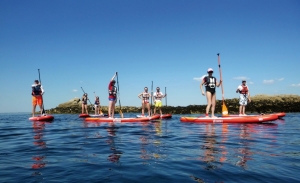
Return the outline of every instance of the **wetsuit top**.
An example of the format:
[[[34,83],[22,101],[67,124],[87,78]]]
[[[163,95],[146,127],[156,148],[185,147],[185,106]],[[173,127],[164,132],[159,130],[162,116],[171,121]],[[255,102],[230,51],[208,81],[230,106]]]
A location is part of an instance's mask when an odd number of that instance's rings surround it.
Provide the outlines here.
[[[110,100],[111,99],[116,99],[117,92],[117,88],[112,84],[112,82],[111,80],[108,86],[108,91]]]
[[[216,82],[216,78],[214,77],[205,76],[203,80],[204,80],[205,84],[204,84],[206,88],[206,91],[215,92]]]
[[[35,95],[41,95],[43,93],[43,89],[41,85],[39,84],[33,84],[32,87],[32,93],[33,97]]]
[[[156,101],[161,101],[161,100],[163,97],[163,93],[161,92],[155,92],[154,95],[153,95]]]
[[[247,85],[241,85],[237,88],[239,89],[239,93],[242,94],[248,94],[248,92],[249,90]]]

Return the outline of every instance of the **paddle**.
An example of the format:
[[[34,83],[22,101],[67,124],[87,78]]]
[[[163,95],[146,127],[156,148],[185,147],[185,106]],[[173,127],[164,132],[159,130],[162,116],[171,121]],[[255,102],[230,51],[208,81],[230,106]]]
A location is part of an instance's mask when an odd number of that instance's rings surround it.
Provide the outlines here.
[[[44,109],[44,106],[43,97],[41,94],[42,104],[42,114],[45,115],[46,115],[46,113]],[[38,69],[39,77],[39,82],[41,86],[42,84],[40,76],[40,69]]]
[[[228,115],[228,110],[225,104],[224,97],[223,83],[222,76],[221,68],[220,63],[220,55],[218,52],[217,56],[218,54],[218,63],[220,75],[220,80],[222,81],[221,85],[222,95],[222,115]]]
[[[152,110],[152,104],[153,90],[153,82],[152,80],[151,89],[151,99],[150,112],[151,117],[153,115]]]
[[[165,95],[166,107],[167,105],[167,97],[166,94],[167,96],[166,90],[166,86],[165,89]]]
[[[95,108],[90,101],[88,97],[87,97],[89,102],[92,107],[93,110],[95,110]],[[85,92],[81,86],[82,91],[85,93]]]
[[[117,91],[118,95],[119,103],[120,111],[119,111],[121,118],[123,118],[123,114],[121,108],[120,96],[119,91],[119,87],[118,76],[118,72],[116,72],[117,78],[117,87],[118,93]]]
[[[101,105],[99,103],[99,114],[102,115],[103,115],[102,108],[101,110]],[[96,99],[96,95],[94,91],[94,95]],[[99,100],[100,100],[100,99],[99,98]]]

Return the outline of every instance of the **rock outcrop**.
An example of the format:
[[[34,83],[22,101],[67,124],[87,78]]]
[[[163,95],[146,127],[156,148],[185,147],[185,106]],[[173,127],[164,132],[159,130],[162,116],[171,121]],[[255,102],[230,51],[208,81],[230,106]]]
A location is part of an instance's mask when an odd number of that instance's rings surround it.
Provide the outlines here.
[[[284,112],[300,112],[300,95],[257,95],[252,97],[251,98],[251,102],[247,104],[246,111],[248,113],[261,113]],[[163,113],[182,114],[188,114],[205,113],[206,105],[200,105],[178,106],[162,106]],[[72,113],[81,114],[81,102],[79,98],[75,98],[67,102],[60,104],[55,108],[48,110],[48,112],[53,114],[58,113]],[[232,99],[226,99],[225,104],[230,114],[238,113],[239,105],[239,98],[234,98]],[[129,106],[125,106],[121,108],[123,113],[128,113],[130,112],[137,113],[141,112],[141,107]],[[216,107],[216,113],[222,113],[222,100],[217,100]],[[107,113],[109,107],[105,106],[101,106],[102,113]],[[89,109],[90,113],[94,113],[90,104]],[[119,106],[116,106],[116,111],[119,112]]]

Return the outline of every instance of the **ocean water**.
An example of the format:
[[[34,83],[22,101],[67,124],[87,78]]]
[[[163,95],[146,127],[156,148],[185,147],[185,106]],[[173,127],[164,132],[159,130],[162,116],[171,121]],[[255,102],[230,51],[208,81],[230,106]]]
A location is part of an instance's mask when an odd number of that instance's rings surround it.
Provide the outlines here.
[[[300,113],[289,113],[282,119],[263,124],[208,124],[186,123],[179,122],[180,117],[189,115],[173,115],[173,119],[160,120],[148,122],[124,123],[87,123],[77,115],[67,114],[55,114],[53,122],[32,122],[27,119],[31,116],[25,113],[1,113],[0,118],[0,182],[141,182],[145,183],[196,182],[204,183],[239,182],[300,182]],[[124,117],[132,117],[137,114],[129,113]]]

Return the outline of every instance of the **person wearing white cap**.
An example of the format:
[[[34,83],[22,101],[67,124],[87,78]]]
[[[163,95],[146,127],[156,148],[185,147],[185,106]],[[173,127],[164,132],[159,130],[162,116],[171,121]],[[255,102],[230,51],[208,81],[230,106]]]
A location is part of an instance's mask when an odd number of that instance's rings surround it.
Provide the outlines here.
[[[247,104],[248,101],[251,102],[249,89],[247,85],[246,86],[246,81],[244,80],[242,80],[242,84],[238,86],[238,87],[236,91],[236,93],[240,93],[239,102],[240,105],[239,110],[239,115],[246,115],[245,112],[245,108]]]
[[[213,70],[214,69],[210,68],[207,70],[208,76],[204,77],[200,85],[200,90],[202,91],[202,95],[205,96],[206,94],[207,102],[206,113],[206,117],[209,117],[208,114],[211,107],[211,117],[215,117],[214,115],[216,100],[216,92],[215,88],[216,86],[219,87],[222,82],[222,80],[219,81],[221,82],[217,82],[216,78],[212,76],[213,72]],[[206,92],[204,93],[202,85],[204,85],[206,89]]]

